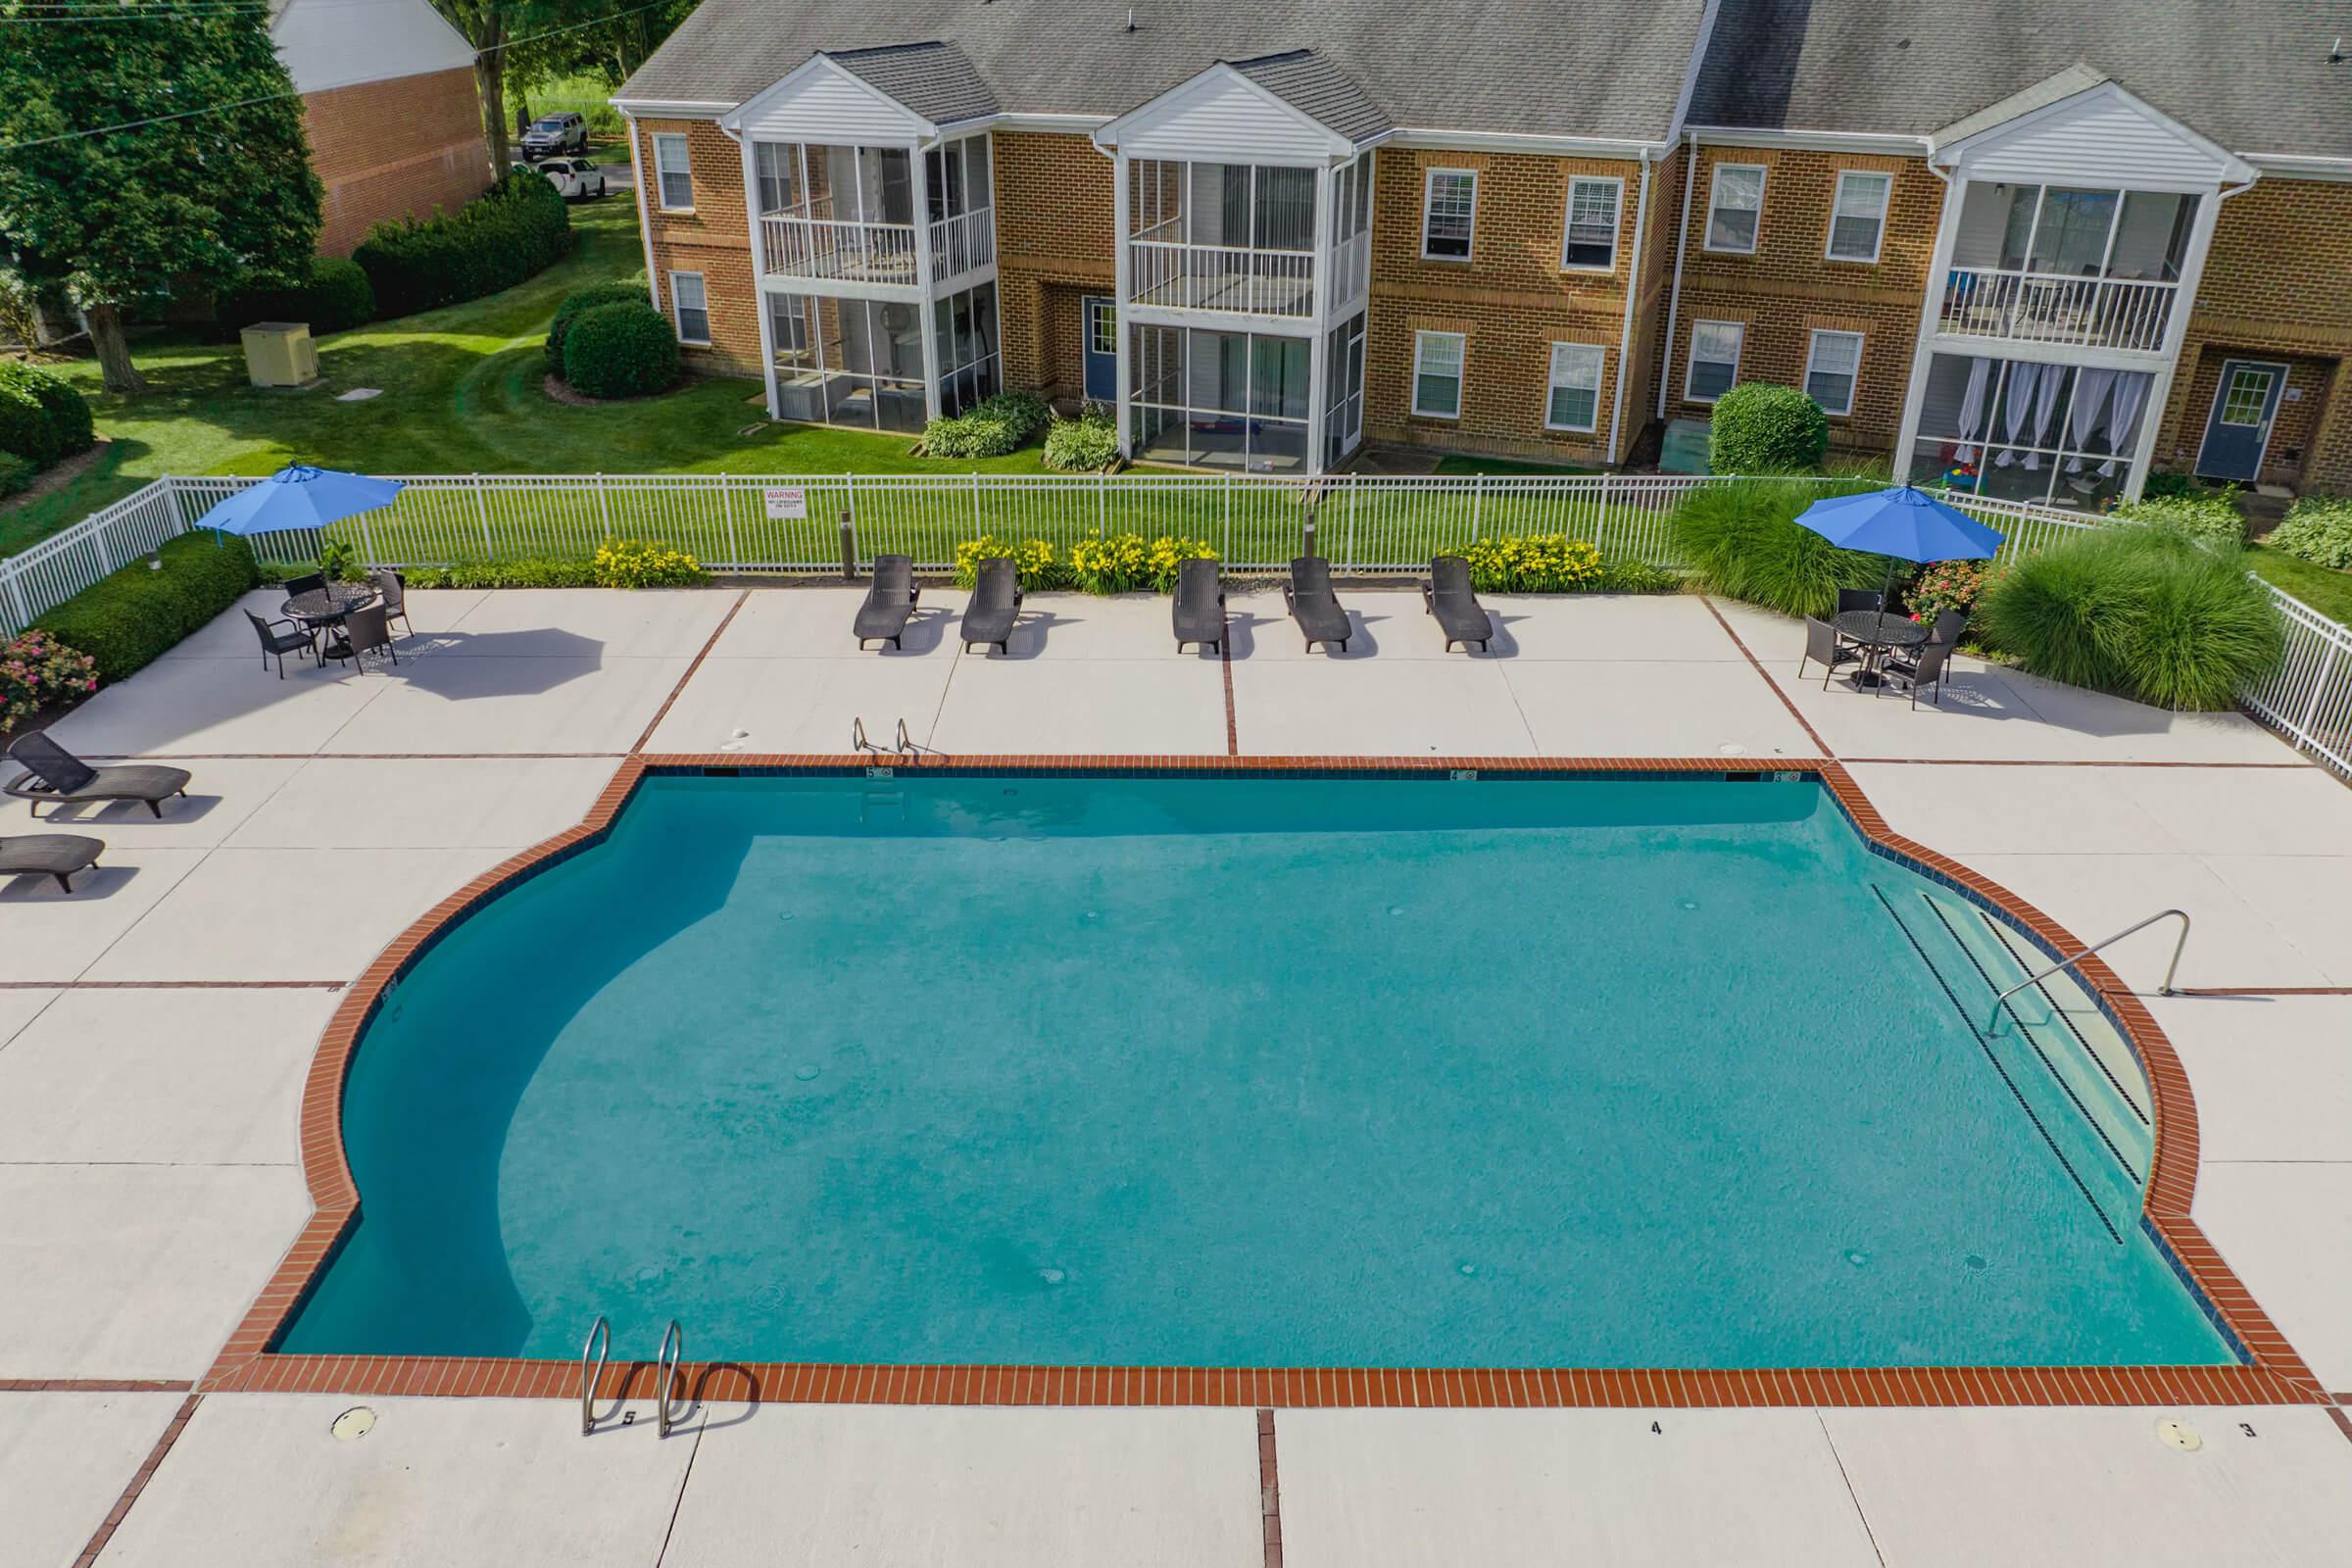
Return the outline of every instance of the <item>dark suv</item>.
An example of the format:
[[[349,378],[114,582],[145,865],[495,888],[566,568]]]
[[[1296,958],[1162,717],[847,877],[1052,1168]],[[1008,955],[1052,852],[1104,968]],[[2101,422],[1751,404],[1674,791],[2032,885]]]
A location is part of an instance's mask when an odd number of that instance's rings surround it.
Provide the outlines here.
[[[587,134],[584,117],[575,113],[562,113],[542,117],[534,122],[520,139],[520,149],[524,158],[530,160],[568,153],[584,153],[587,145]]]

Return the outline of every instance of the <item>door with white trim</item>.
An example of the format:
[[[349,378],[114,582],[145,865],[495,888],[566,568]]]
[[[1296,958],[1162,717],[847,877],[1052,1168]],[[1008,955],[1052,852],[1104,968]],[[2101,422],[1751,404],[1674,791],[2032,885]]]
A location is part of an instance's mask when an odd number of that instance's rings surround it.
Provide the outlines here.
[[[2224,362],[2194,471],[2202,477],[2248,482],[2256,481],[2287,381],[2288,368],[2283,364],[2233,359]]]

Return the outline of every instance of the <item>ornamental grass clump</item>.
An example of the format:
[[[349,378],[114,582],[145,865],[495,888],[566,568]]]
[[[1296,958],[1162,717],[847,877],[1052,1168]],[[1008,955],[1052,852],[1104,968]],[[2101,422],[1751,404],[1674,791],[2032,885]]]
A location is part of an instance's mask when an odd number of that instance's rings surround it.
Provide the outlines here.
[[[1882,587],[1890,564],[1885,557],[1841,550],[1792,519],[1818,500],[1860,493],[1874,487],[1861,481],[1757,480],[1720,480],[1691,490],[1675,513],[1670,525],[1678,548],[1704,589],[1794,616],[1826,616],[1834,612],[1839,589]]]

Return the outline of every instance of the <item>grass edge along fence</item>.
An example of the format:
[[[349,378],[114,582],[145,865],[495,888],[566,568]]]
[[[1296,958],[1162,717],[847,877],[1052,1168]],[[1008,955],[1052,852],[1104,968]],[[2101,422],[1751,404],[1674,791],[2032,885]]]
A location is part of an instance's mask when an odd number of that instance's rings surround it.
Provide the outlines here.
[[[1595,544],[1605,556],[1678,566],[1668,519],[1684,496],[1698,485],[1746,483],[1745,479],[1651,475],[1329,476],[1311,481],[1229,474],[972,475],[412,475],[396,503],[326,529],[370,564],[409,566],[516,558],[589,559],[607,538],[634,538],[684,552],[718,572],[837,573],[885,554],[909,554],[924,571],[952,570],[956,543],[982,535],[1048,540],[1060,553],[1087,536],[1170,534],[1207,541],[1231,572],[1275,573],[1310,546],[1345,576],[1424,571],[1430,558],[1492,535],[1564,534]],[[0,560],[0,630],[20,631],[36,616],[188,528],[214,504],[257,478],[166,476],[16,556]],[[2267,583],[2287,630],[2287,655],[2273,674],[2238,695],[2244,710],[2345,777],[2352,778],[2352,631]],[[2007,535],[2003,558],[2034,552],[2092,521],[2032,505],[1970,497],[1955,504]],[[323,539],[314,532],[254,538],[256,555],[280,560],[315,560]]]

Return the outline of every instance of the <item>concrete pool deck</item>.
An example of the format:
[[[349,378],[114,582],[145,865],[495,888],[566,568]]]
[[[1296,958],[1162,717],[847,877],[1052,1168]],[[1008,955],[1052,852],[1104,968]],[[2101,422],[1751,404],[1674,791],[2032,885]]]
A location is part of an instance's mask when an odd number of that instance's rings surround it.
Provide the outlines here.
[[[645,1415],[582,1442],[567,1406],[544,1401],[368,1397],[377,1430],[346,1445],[326,1429],[351,1396],[189,1393],[307,1217],[297,1122],[303,1073],[343,986],[438,899],[512,854],[576,822],[628,753],[843,753],[852,725],[959,753],[1840,759],[1892,827],[2007,885],[2086,938],[2176,904],[2196,920],[2180,983],[2230,995],[2149,1000],[2194,1085],[2204,1131],[2195,1218],[2328,1389],[2352,1386],[2352,792],[2237,715],[2172,715],[1962,661],[1940,710],[1793,679],[1800,629],[1760,612],[1695,599],[1491,599],[1505,627],[1491,657],[1447,655],[1411,593],[1346,593],[1362,628],[1348,657],[1304,656],[1276,595],[1233,595],[1233,657],[1172,654],[1165,600],[1038,596],[1005,657],[962,656],[952,634],[960,595],[931,588],[904,653],[854,652],[851,589],[416,593],[398,669],[264,671],[234,612],[56,727],[85,754],[187,758],[194,797],[160,823],[111,808],[83,815],[111,846],[106,871],[70,899],[24,879],[0,891],[0,1507],[27,1563],[74,1562],[142,1477],[103,1562],[735,1561],[754,1551],[791,1561],[1265,1563],[1366,1565],[1533,1559],[2090,1563],[2182,1550],[2239,1563],[2334,1561],[2352,1449],[2334,1408],[1276,1412],[1264,1445],[1250,1410],[1003,1410],[768,1405],[708,1409],[665,1444]],[[2125,981],[2152,993],[2171,938],[2151,931],[2114,950]],[[2178,1415],[2203,1439],[2193,1453],[2160,1444],[2155,1423]]]

